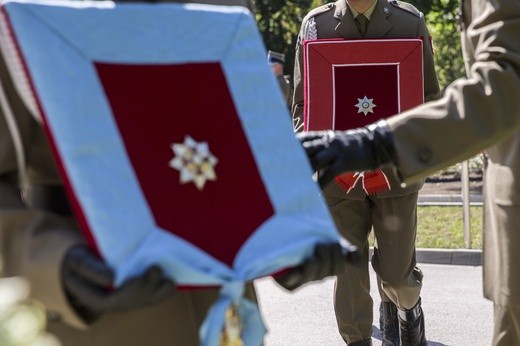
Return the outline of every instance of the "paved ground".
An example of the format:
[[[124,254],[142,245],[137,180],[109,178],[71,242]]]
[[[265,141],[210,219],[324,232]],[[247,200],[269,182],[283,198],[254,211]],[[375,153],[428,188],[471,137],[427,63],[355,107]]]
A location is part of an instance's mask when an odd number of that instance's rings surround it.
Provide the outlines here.
[[[455,346],[478,345],[491,345],[492,329],[492,304],[482,297],[481,250],[463,250],[417,249],[417,259],[425,275],[422,296],[428,345],[433,346],[451,345]],[[289,293],[281,289],[270,277],[255,281],[259,296],[260,306],[268,332],[266,339],[266,346],[339,346],[345,344],[338,334],[333,307],[333,292],[334,280],[330,279],[308,285],[293,293]],[[461,204],[461,181],[456,179],[432,179],[425,184],[420,194],[420,203],[429,204]],[[373,283],[372,294],[374,302],[373,341],[376,346],[381,345],[381,334],[379,330],[378,314],[379,298]],[[482,181],[477,178],[470,181],[471,203],[481,203]],[[374,273],[371,269],[371,281],[375,282]]]
[[[459,177],[450,177],[442,179],[430,177],[426,181],[420,193],[426,195],[448,195],[461,194],[462,183]],[[482,178],[473,176],[474,177],[470,177],[469,183],[470,193],[473,194],[482,194]]]
[[[426,181],[419,193],[418,205],[462,205],[462,184],[460,177],[434,178],[430,177]],[[468,182],[469,188],[469,199],[472,205],[482,205],[482,176],[471,176]]]
[[[434,346],[451,345],[463,346],[468,345],[490,345],[492,330],[492,304],[482,297],[481,266],[435,264],[421,263],[420,266],[425,275],[422,297],[425,316],[428,345]],[[333,279],[328,279],[320,283],[310,284],[291,294],[284,291],[268,277],[255,282],[259,293],[260,306],[268,332],[266,339],[266,346],[312,346],[321,345],[327,346],[346,345],[337,333],[332,301]],[[378,296],[372,286],[372,295],[375,299],[374,310],[373,337],[374,345],[381,345],[377,309],[379,303]],[[372,273],[372,283],[376,279]]]

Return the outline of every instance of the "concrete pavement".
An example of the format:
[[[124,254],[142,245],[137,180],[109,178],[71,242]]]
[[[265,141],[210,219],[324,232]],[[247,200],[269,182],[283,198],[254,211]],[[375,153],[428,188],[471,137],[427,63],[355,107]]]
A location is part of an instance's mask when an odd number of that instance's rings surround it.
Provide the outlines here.
[[[492,303],[482,297],[482,250],[450,249],[417,249],[417,260],[424,275],[422,294],[422,305],[425,316],[426,334],[429,346],[442,346],[446,345],[461,346],[485,346],[491,344],[493,325]],[[345,345],[337,330],[333,305],[333,297],[334,279],[330,278],[318,283],[311,283],[292,293],[286,292],[269,277],[255,281],[262,315],[268,332],[265,341],[265,346],[336,346]],[[373,342],[375,346],[381,345],[381,333],[379,329],[379,297],[375,283],[375,274],[370,267],[371,283],[371,294],[374,300]],[[461,195],[419,195],[419,205],[462,205]],[[470,195],[471,205],[481,205],[482,201],[481,195]]]
[[[430,260],[439,262],[452,263],[460,258],[471,259],[480,258],[475,250],[468,255],[465,250],[460,256],[444,251],[419,249],[418,254],[423,253],[426,261],[419,264],[425,275],[422,297],[428,345],[440,346],[445,345],[490,345],[492,333],[492,304],[482,297],[482,268],[478,265],[450,265],[425,263]],[[345,345],[338,333],[333,308],[333,292],[334,280],[330,278],[318,283],[311,283],[293,293],[289,293],[281,289],[271,278],[263,278],[255,282],[259,295],[259,304],[268,332],[265,341],[267,346],[310,346],[323,345],[328,346]],[[374,299],[373,345],[381,345],[378,319],[379,315],[378,311],[379,301],[375,286],[373,283],[371,291]],[[371,281],[375,282],[374,273],[371,269]]]

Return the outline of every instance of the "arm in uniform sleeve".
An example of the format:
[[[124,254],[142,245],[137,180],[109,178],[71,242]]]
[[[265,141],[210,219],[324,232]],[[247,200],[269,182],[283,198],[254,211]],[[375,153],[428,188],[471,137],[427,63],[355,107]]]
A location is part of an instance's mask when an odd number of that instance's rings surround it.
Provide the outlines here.
[[[414,181],[421,176],[426,176],[438,170],[471,157],[520,130],[520,99],[517,94],[520,89],[520,42],[517,37],[520,30],[520,2],[500,0],[492,3],[487,1],[475,2],[464,1],[464,4],[474,6],[467,9],[465,19],[462,35],[464,57],[467,63],[467,78],[458,79],[448,87],[443,98],[418,107],[388,120],[388,126],[393,134],[397,158],[397,168],[404,182]]]
[[[0,258],[1,276],[23,276],[30,282],[32,297],[44,304],[47,310],[57,313],[68,323],[80,328],[84,328],[85,324],[69,303],[63,288],[61,278],[61,264],[66,252],[74,246],[83,242],[81,235],[73,219],[59,216],[51,212],[33,210],[27,209],[21,199],[17,181],[17,167],[15,154],[10,135],[5,122],[4,114],[0,111]]]
[[[299,132],[303,131],[303,105],[304,101],[303,88],[303,42],[304,29],[306,22],[304,19],[298,38],[296,46],[295,61],[294,65],[293,78],[293,88],[292,111],[291,109],[292,114],[294,131]]]

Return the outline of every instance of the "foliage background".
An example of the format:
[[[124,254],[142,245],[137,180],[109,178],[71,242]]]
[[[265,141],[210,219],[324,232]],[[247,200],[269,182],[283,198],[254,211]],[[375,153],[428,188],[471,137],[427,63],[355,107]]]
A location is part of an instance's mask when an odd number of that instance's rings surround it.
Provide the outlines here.
[[[433,39],[436,68],[442,90],[453,81],[464,75],[464,66],[461,51],[460,36],[457,30],[457,15],[461,0],[408,0],[424,14],[429,29]],[[323,0],[255,0],[256,14],[256,19],[267,50],[273,50],[284,53],[286,57],[285,74],[292,76],[293,72],[295,47],[301,22],[306,14],[312,9],[328,2]]]

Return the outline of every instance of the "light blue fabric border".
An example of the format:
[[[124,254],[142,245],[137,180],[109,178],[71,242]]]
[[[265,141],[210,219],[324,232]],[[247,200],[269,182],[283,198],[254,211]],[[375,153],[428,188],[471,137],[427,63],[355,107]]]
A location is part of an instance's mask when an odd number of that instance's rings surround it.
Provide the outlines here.
[[[103,256],[115,268],[117,284],[158,262],[178,284],[199,285],[222,285],[221,296],[211,311],[201,332],[205,345],[213,345],[224,321],[222,313],[232,303],[238,304],[247,322],[244,337],[248,340],[247,345],[258,344],[265,331],[257,307],[242,298],[244,283],[287,267],[296,265],[311,256],[316,243],[337,243],[338,235],[321,197],[302,149],[294,136],[288,113],[277,83],[268,66],[265,49],[253,19],[247,10],[236,7],[168,4],[128,4],[115,6],[109,2],[71,2],[46,2],[4,1],[54,139],[58,145],[64,166]],[[103,91],[91,61],[117,63],[169,63],[220,61],[241,121],[275,212],[273,216],[261,225],[239,251],[232,269],[182,239],[157,228],[132,169]],[[114,42],[118,42],[120,49],[114,49]],[[125,246],[121,247],[120,239],[125,239]]]

